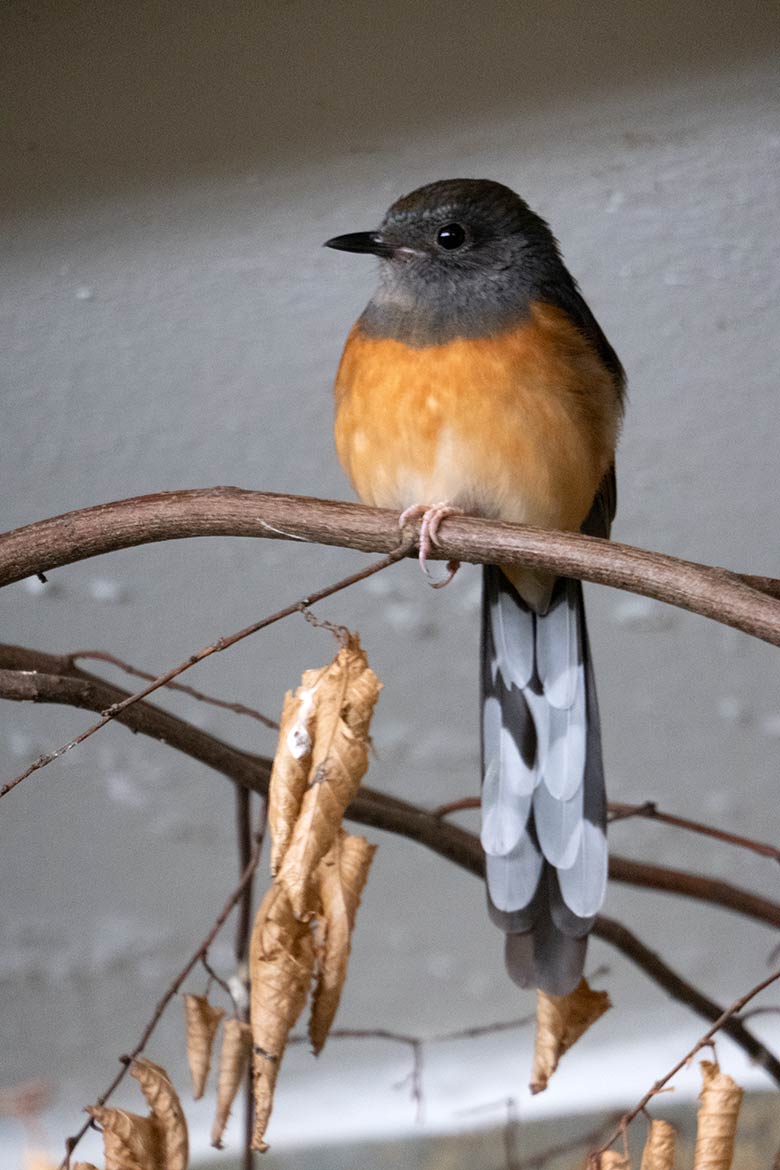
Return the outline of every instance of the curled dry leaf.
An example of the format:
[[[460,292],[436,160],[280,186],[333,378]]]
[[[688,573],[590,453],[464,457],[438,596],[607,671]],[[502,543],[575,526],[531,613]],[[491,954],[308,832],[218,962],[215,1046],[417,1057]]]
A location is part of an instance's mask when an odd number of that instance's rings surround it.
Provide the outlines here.
[[[23,1170],[58,1170],[58,1164],[53,1161],[45,1150],[36,1148],[26,1149],[23,1156]]]
[[[130,1073],[138,1082],[160,1130],[162,1145],[162,1155],[164,1170],[186,1170],[189,1162],[188,1133],[184,1113],[178,1096],[165,1070],[160,1066],[144,1058],[138,1058],[130,1063]]]
[[[346,976],[351,944],[351,936],[359,903],[376,847],[360,836],[349,836],[342,830],[331,848],[318,867],[318,882],[325,927],[324,945],[318,957],[317,979],[313,998],[309,1033],[314,1053],[319,1054],[326,1040],[336,1013]]]
[[[313,744],[308,777],[308,783],[290,841],[279,869],[278,879],[287,890],[295,915],[300,918],[305,916],[316,868],[335,840],[346,808],[356,794],[368,764],[369,726],[381,686],[356,638],[352,637],[328,667],[320,673],[316,689],[312,728]]]
[[[553,996],[541,991],[537,991],[537,1015],[532,1074],[530,1088],[535,1095],[545,1089],[561,1058],[591,1026],[597,1020],[611,1007],[607,991],[592,991],[584,977],[577,988],[567,996]]]
[[[161,1127],[155,1117],[143,1116],[116,1108],[101,1106],[87,1107],[86,1112],[102,1127],[106,1170],[164,1170]]]
[[[674,1162],[676,1138],[676,1132],[672,1125],[663,1120],[655,1119],[651,1121],[649,1132],[643,1152],[640,1170],[674,1170]]]
[[[255,1101],[255,1120],[252,1148],[263,1151],[268,1147],[263,1139],[272,1107],[275,1084],[290,1029],[294,1026],[304,1006],[312,976],[314,963],[314,946],[309,925],[296,918],[285,889],[277,883],[267,893],[257,913],[250,945],[251,1019],[253,1050],[253,1082]]]
[[[225,1014],[224,1010],[214,1007],[205,996],[186,994],[183,997],[185,1009],[187,1056],[193,1082],[193,1095],[196,1100],[203,1097],[210,1067],[214,1040],[220,1022]]]
[[[600,1159],[600,1166],[599,1170],[631,1170],[631,1163],[629,1157],[613,1150],[608,1150],[601,1154]]]
[[[697,1135],[694,1158],[694,1170],[729,1170],[732,1163],[737,1122],[744,1092],[728,1075],[722,1073],[717,1063],[708,1061],[701,1061],[702,1087],[699,1097],[701,1103],[698,1115]]]
[[[271,853],[271,873],[276,874],[288,846],[308,782],[312,747],[311,731],[318,681],[323,673],[322,669],[305,671],[301,685],[294,694],[288,691],[285,696],[281,718],[278,742],[269,785],[268,820],[272,840]]]
[[[217,1148],[222,1148],[222,1135],[227,1124],[234,1099],[242,1082],[252,1045],[252,1037],[250,1025],[241,1021],[235,1017],[230,1017],[224,1023],[218,1080],[216,1112],[211,1134],[211,1144]]]

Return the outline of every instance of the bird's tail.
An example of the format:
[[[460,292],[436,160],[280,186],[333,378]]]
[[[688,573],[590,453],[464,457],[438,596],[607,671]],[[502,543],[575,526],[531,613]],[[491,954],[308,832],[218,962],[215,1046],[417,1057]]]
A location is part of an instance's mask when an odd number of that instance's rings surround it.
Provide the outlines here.
[[[506,934],[506,964],[510,975],[520,986],[541,988],[551,994],[566,994],[575,988],[582,975],[588,934],[605,895],[607,873],[606,808],[598,708],[580,582],[561,578],[556,583],[548,610],[542,615],[532,612],[498,566],[484,567],[482,639],[482,843],[485,851],[489,909],[492,918]]]

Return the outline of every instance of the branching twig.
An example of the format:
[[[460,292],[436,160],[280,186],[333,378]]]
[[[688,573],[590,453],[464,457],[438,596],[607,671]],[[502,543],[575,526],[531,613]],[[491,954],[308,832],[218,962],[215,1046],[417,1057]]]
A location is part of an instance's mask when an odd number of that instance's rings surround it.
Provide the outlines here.
[[[239,702],[223,700],[189,686],[171,681],[166,684],[166,688],[185,694],[201,702],[242,715],[250,717],[271,729],[278,729],[279,723],[260,712]],[[115,666],[127,674],[153,682],[157,676],[153,673],[137,668],[109,652],[98,650],[81,650],[75,652],[70,656],[74,663],[82,659],[87,659],[105,662]]]
[[[352,504],[228,488],[216,488],[160,493],[101,505],[32,524],[0,536],[0,585],[103,553],[157,541],[213,535],[228,535],[302,540],[374,552],[389,552],[397,546],[397,513]],[[648,596],[711,618],[780,646],[780,581],[768,578],[736,573],[597,538],[467,517],[450,517],[444,522],[432,557],[479,563],[516,564],[604,584]]]
[[[0,697],[20,701],[63,703],[98,711],[122,704],[128,692],[70,666],[69,656],[54,656],[38,651],[0,644]],[[262,796],[267,795],[271,760],[235,748],[150,703],[139,702],[121,712],[116,721],[187,754]],[[364,786],[346,814],[349,818],[364,825],[395,833],[419,842],[445,858],[482,877],[484,856],[476,836],[439,818],[436,813]],[[719,880],[655,866],[613,855],[610,860],[610,879],[691,897],[748,915],[775,927],[780,921],[780,905]]]
[[[74,668],[67,656],[55,656],[18,647],[0,645],[0,697],[22,700],[65,703],[100,710],[123,699],[127,692]],[[413,839],[477,876],[483,876],[484,857],[477,837],[406,801],[364,788],[346,812],[351,820]],[[147,702],[139,702],[122,712],[118,721],[191,755],[247,788],[266,795],[271,761],[232,747]],[[719,1017],[722,1010],[669,968],[621,924],[600,918],[594,932],[619,949],[673,997],[711,1021]],[[657,888],[710,901],[708,879],[672,870],[668,883],[658,882],[660,869],[614,856],[609,860],[611,880],[635,881],[648,886],[650,876]],[[780,1063],[737,1019],[727,1023],[733,1039],[780,1084]],[[720,904],[738,913],[745,909],[756,915],[765,901],[724,883],[716,883]],[[779,910],[775,903],[766,903],[766,915],[758,914],[760,920],[775,924]]]
[[[614,946],[672,997],[703,1018],[712,1021],[725,1020],[720,1027],[750,1058],[755,1064],[764,1069],[776,1084],[780,1087],[780,1061],[745,1026],[741,1019],[729,1017],[717,1003],[706,996],[672,969],[623,924],[602,915],[598,917],[593,929],[593,934]]]
[[[122,1067],[96,1103],[102,1107],[124,1078],[132,1061],[144,1051],[149,1040],[169,1004],[195,966],[203,960],[217,935],[240,900],[247,885],[251,884],[260,859],[263,836],[262,829],[257,833],[251,855],[238,884],[230,895],[211,928],[194,953],[171,982],[156,1006],[153,1014],[134,1049],[128,1054],[120,1057]],[[69,1167],[72,1153],[91,1125],[91,1120],[86,1122],[76,1134],[66,1139],[66,1153],[59,1170],[65,1170]]]
[[[780,969],[764,979],[730,1005],[714,1022],[711,1027],[665,1076],[658,1080],[645,1095],[640,1102],[622,1117],[619,1126],[601,1146],[590,1154],[588,1161],[589,1166],[600,1167],[600,1156],[619,1138],[624,1134],[627,1127],[646,1107],[652,1098],[659,1093],[678,1072],[703,1048],[710,1045],[715,1035],[740,1012],[743,1007],[767,987],[780,979]]]
[[[647,801],[640,805],[612,802],[608,803],[609,823],[637,817],[655,820],[746,849],[780,862],[780,850],[774,846],[754,839],[734,834],[700,822],[694,821],[661,811],[653,801]],[[445,818],[457,812],[480,809],[480,797],[466,797],[442,804],[432,811],[437,818]]]
[[[242,640],[273,624],[378,572],[395,563],[406,555],[407,547],[402,545],[383,559],[363,570],[315,592],[254,623],[226,637],[220,637],[214,642],[193,654],[177,666],[157,677],[145,687],[109,707],[98,721],[67,743],[51,752],[39,757],[23,771],[0,788],[0,799],[6,795],[32,774],[53,762],[83,742],[105,726],[129,707],[164,686],[193,666],[214,654],[225,650]]]
[[[608,806],[611,822],[637,817],[654,820],[744,848],[780,862],[780,849],[772,845],[741,836],[704,824],[661,811],[652,800],[639,805],[611,802]]]
[[[412,1035],[386,1029],[331,1029],[328,1039],[355,1040],[374,1039],[390,1041],[408,1047],[412,1054],[412,1069],[408,1079],[411,1084],[411,1095],[416,1107],[417,1120],[421,1122],[424,1103],[423,1086],[423,1069],[424,1049],[426,1045],[476,1038],[521,1028],[533,1024],[537,1018],[535,1013],[516,1019],[437,1033],[425,1037]],[[309,1038],[301,1034],[290,1037],[288,1043],[295,1045],[306,1044]]]
[[[605,1131],[615,1121],[601,1122],[601,1124],[593,1129],[570,1140],[548,1148],[536,1154],[515,1162],[514,1170],[542,1170],[551,1161],[565,1154],[588,1148],[595,1142],[599,1140]],[[620,1115],[615,1115],[616,1122]]]

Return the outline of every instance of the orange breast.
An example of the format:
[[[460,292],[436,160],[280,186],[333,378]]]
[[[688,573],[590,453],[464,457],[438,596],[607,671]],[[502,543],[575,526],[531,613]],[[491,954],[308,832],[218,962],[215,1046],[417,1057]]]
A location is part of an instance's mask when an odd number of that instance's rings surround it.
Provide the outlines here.
[[[349,336],[337,376],[335,436],[339,459],[363,502],[401,510],[413,504],[447,501],[470,513],[541,526],[577,530],[587,514],[600,481],[613,459],[620,413],[614,381],[586,339],[559,309],[537,304],[523,326],[487,338],[463,339],[424,348],[410,348],[397,341],[366,337],[356,325]]]

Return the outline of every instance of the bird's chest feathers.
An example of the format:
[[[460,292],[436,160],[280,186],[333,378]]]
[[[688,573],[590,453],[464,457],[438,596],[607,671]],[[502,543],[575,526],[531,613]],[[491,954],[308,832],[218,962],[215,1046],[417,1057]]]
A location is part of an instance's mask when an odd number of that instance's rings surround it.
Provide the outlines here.
[[[408,347],[395,340],[368,338],[355,328],[348,340],[336,382],[336,440],[339,457],[362,500],[377,506],[400,509],[419,503],[449,502],[470,513],[560,527],[577,527],[587,511],[614,447],[615,421],[608,423],[608,409],[594,411],[582,381],[595,382],[596,400],[610,396],[601,367],[583,346],[557,347],[534,320],[517,330],[485,339],[463,339],[425,348]]]

